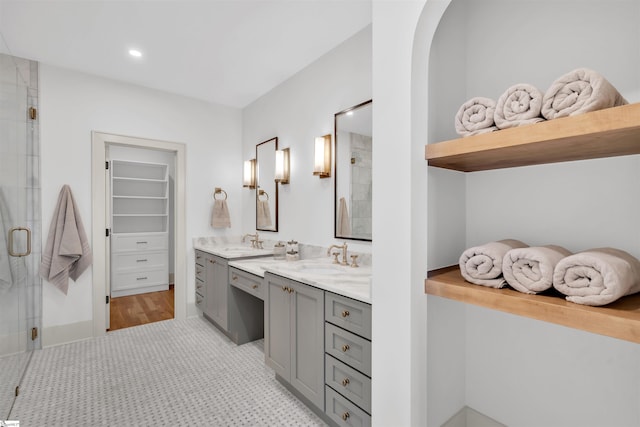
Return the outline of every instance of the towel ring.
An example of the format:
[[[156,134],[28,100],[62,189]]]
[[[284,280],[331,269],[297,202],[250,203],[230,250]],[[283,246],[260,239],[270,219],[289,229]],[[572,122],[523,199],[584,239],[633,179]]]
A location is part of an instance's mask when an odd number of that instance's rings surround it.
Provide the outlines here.
[[[218,187],[215,187],[215,189],[213,195],[213,199],[216,200],[226,200],[227,198],[227,192]],[[224,199],[218,199],[216,198],[216,194],[220,194],[223,193],[224,195]]]
[[[263,190],[259,190],[258,195],[258,196],[262,196],[262,195],[266,196],[266,200],[268,201],[269,200],[269,196],[267,192]]]

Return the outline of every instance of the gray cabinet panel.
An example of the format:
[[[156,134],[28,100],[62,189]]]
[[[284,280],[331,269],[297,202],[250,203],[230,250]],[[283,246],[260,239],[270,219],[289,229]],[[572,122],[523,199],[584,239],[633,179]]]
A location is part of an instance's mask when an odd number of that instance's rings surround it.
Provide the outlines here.
[[[326,395],[326,408],[325,412],[332,420],[336,422],[338,426],[363,427],[371,427],[371,418],[368,414],[351,402],[336,392],[327,385],[325,389]]]
[[[265,321],[265,340],[264,344],[265,358],[265,363],[273,369],[279,375],[288,381],[290,380],[291,359],[290,306],[290,295],[287,290],[290,282],[286,279],[268,274],[265,277],[266,288]]]
[[[206,293],[205,314],[217,323],[220,327],[226,331],[228,327],[228,314],[227,307],[228,283],[227,279],[228,271],[227,261],[217,256],[209,255],[207,260],[206,273]]]
[[[292,350],[291,383],[299,391],[320,408],[324,408],[324,342],[323,338],[324,328],[324,291],[306,285],[291,281],[289,286],[293,289],[292,296]]]

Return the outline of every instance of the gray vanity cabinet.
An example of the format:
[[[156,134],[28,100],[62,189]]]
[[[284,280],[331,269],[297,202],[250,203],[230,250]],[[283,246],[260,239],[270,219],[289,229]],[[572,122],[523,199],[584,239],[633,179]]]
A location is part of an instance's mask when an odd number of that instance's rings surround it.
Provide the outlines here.
[[[205,306],[203,312],[221,328],[226,332],[228,329],[228,306],[227,302],[228,288],[228,261],[218,256],[208,255],[206,263],[206,277]]]
[[[285,381],[317,407],[324,411],[324,291],[301,283],[268,273],[265,273],[266,288],[265,321],[265,363],[275,370],[277,376]]]

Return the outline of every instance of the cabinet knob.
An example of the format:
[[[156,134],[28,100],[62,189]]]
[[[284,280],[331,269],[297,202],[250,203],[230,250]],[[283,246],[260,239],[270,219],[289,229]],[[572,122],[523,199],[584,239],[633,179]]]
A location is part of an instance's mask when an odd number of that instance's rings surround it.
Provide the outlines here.
[[[202,256],[198,255],[197,254],[196,259],[200,259],[201,257]]]
[[[342,346],[342,351],[345,352],[349,350],[350,348],[348,344],[346,344]]]
[[[239,276],[233,275],[232,278],[233,281],[237,281],[238,277]]]
[[[341,314],[343,318],[345,318],[349,316],[350,314],[348,310],[343,310]]]
[[[290,288],[288,288],[288,293],[293,293],[294,291],[294,289]]]
[[[342,380],[342,384],[345,388],[350,382],[349,378],[345,378]]]
[[[211,259],[209,259],[209,262],[213,264],[217,263],[216,262],[215,260]]]
[[[346,421],[350,416],[349,412],[346,412],[341,415],[343,416],[341,416],[344,421]]]
[[[255,289],[259,286],[255,284],[253,286],[252,284],[252,289]]]
[[[282,291],[286,292],[287,290],[288,292],[288,287],[284,286],[281,287]]]

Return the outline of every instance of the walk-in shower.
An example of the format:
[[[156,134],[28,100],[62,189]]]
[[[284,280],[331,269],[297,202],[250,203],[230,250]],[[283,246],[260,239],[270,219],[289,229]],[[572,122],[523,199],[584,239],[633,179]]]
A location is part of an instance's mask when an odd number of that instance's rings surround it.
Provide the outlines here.
[[[38,63],[0,53],[0,421],[9,419],[14,400],[19,393],[20,382],[26,371],[33,351],[41,347],[40,341],[42,288],[38,272],[41,250],[40,166],[38,115]]]

